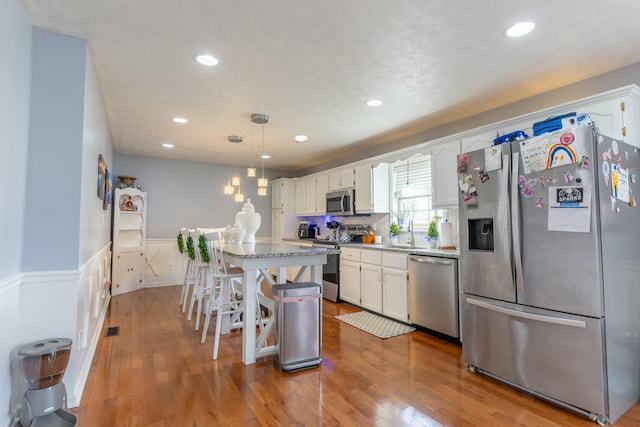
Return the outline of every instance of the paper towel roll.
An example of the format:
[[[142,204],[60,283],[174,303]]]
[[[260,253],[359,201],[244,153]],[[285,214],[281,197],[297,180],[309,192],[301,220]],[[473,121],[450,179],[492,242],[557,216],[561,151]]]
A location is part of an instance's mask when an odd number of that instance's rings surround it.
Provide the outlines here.
[[[443,249],[455,249],[453,234],[453,224],[448,222],[439,223],[439,231],[438,248]]]

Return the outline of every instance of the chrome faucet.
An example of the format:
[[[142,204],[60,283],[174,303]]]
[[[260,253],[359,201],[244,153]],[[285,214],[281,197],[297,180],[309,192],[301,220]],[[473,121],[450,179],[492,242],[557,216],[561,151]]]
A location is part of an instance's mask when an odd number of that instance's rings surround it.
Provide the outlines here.
[[[415,238],[413,220],[411,219],[409,219],[407,231],[409,232],[409,239],[407,243],[411,246],[415,246],[416,243]]]

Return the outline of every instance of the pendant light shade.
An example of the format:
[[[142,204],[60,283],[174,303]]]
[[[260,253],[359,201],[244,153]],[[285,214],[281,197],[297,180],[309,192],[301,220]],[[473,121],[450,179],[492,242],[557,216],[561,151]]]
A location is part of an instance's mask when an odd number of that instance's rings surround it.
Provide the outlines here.
[[[247,168],[247,177],[252,178],[256,177],[257,171],[255,167],[252,166]]]
[[[262,166],[261,177],[257,179],[258,189],[258,196],[267,196],[268,179],[264,177],[264,158],[265,157],[261,156],[261,162]],[[264,137],[264,124],[268,123],[269,119],[268,115],[264,114],[256,113],[257,114],[252,114],[251,119],[252,123],[261,124],[262,126],[262,151],[264,155],[265,140]]]

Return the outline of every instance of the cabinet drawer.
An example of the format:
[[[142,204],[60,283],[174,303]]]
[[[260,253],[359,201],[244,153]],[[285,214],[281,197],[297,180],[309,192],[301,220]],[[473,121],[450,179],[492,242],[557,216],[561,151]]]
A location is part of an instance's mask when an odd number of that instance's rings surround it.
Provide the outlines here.
[[[341,259],[353,261],[360,262],[361,256],[361,251],[358,249],[351,248],[345,247],[341,247]]]
[[[402,254],[387,252],[382,252],[382,265],[385,267],[389,267],[401,269],[406,270],[407,268],[407,254]]]
[[[361,253],[361,262],[363,263],[374,264],[380,266],[382,263],[382,252],[380,251],[366,250],[362,250]]]

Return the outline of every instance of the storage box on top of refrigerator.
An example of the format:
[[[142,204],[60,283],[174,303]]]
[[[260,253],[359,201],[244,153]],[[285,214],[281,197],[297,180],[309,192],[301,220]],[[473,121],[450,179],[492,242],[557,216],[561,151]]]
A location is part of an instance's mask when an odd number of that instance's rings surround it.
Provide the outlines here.
[[[460,225],[460,284],[462,293],[462,356],[472,371],[479,371],[585,415],[602,424],[613,422],[640,398],[640,287],[637,283],[640,272],[640,211],[636,205],[638,191],[639,157],[638,148],[596,133],[591,125],[565,129],[531,138],[458,155]]]

